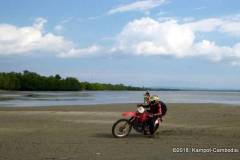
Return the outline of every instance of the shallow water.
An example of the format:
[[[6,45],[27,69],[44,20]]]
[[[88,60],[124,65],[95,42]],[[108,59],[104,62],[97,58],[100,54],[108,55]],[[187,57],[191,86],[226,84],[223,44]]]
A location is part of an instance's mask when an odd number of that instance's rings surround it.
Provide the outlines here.
[[[143,96],[145,92],[141,91],[91,91],[69,92],[39,92],[35,91],[31,92],[0,91],[0,106],[14,107],[23,106],[44,106],[67,105],[75,105],[98,104],[102,104],[125,103],[143,103]],[[161,99],[165,102],[170,103],[209,103],[232,104],[240,104],[240,92],[234,92],[200,91],[154,91],[150,93],[152,94],[159,95]]]

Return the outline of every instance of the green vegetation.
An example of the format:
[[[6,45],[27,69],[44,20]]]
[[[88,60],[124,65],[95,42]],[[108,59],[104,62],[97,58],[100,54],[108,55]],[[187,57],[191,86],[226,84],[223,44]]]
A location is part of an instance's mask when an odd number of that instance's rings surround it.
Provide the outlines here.
[[[27,71],[22,72],[24,73],[17,73],[13,72],[7,73],[0,73],[0,89],[5,90],[9,90],[30,91],[70,91],[91,90],[144,90],[144,88],[128,86],[122,85],[124,84],[117,84],[115,85],[111,84],[97,83],[81,82],[77,79],[73,77],[61,78],[61,76],[57,74],[58,75],[53,76],[45,77],[47,76],[42,76],[36,73]]]

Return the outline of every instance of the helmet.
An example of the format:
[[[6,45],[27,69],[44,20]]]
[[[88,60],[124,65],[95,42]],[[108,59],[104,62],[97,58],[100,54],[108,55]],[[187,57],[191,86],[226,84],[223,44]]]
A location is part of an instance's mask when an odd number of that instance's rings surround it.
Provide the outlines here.
[[[150,93],[147,91],[146,90],[145,96],[150,96]]]
[[[154,95],[150,97],[150,102],[154,102],[159,101],[159,97],[156,95]]]

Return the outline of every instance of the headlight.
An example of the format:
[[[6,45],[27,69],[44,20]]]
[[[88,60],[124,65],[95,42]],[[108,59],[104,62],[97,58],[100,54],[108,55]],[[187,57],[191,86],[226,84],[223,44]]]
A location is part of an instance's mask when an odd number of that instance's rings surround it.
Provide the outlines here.
[[[146,110],[142,107],[138,107],[137,110],[139,113],[142,113]]]

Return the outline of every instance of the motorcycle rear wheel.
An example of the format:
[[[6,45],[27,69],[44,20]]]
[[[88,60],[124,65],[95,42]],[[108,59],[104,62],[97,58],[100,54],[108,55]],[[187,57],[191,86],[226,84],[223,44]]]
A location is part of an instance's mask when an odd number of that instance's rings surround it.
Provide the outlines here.
[[[132,128],[132,126],[129,121],[130,120],[125,119],[121,119],[119,120],[113,124],[112,129],[112,133],[114,137],[119,138],[123,138],[128,136]]]

